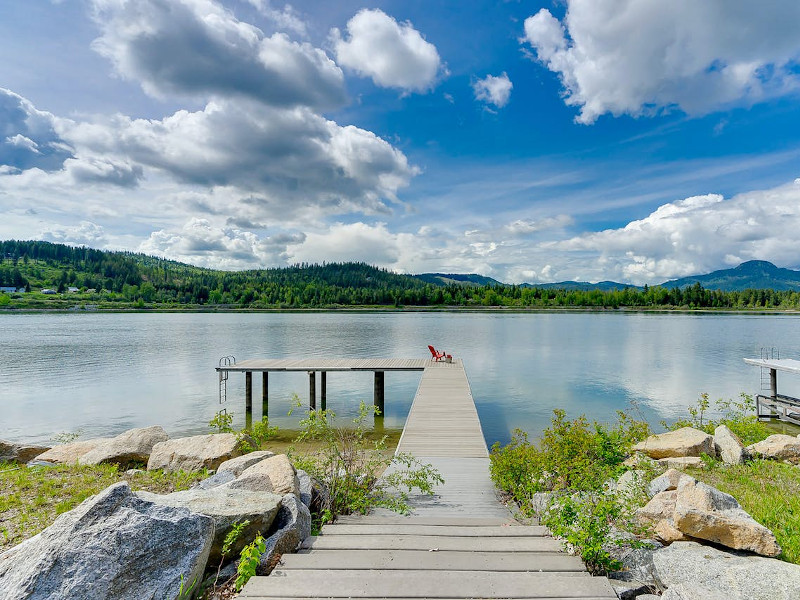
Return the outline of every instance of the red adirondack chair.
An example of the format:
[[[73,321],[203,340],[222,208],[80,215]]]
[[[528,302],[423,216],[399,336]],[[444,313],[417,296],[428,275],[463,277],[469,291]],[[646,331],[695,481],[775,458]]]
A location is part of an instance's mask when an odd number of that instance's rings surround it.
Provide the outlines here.
[[[435,349],[432,345],[427,345],[432,355],[432,360],[439,362],[443,359],[452,359],[452,356],[447,354],[444,351],[440,352]]]

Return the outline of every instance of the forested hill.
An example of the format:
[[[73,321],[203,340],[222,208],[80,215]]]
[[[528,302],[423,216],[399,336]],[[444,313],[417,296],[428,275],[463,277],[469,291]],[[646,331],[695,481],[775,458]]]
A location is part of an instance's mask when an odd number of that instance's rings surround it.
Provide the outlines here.
[[[800,292],[767,290],[720,291],[706,289],[699,283],[682,288],[676,286],[591,290],[504,285],[495,281],[465,280],[449,275],[442,281],[425,281],[414,276],[397,274],[362,263],[303,264],[285,268],[230,272],[206,269],[131,252],[111,252],[39,241],[0,241],[0,289],[0,309],[107,309],[154,308],[165,309],[230,308],[261,309],[403,306],[475,307],[486,306],[561,308],[566,307],[633,308],[779,308],[800,309]]]

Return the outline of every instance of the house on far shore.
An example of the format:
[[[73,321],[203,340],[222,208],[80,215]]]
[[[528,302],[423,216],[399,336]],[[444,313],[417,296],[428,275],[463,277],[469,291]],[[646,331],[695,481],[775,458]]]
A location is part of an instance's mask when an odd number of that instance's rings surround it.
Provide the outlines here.
[[[74,293],[79,292],[79,288],[75,287],[68,287],[67,290],[70,293]]]
[[[56,290],[45,288],[46,289],[42,289],[41,292],[43,294],[49,295],[53,295],[57,294]]]
[[[9,294],[18,292],[16,287],[0,286],[0,293],[5,293]],[[24,287],[23,290],[24,292]]]

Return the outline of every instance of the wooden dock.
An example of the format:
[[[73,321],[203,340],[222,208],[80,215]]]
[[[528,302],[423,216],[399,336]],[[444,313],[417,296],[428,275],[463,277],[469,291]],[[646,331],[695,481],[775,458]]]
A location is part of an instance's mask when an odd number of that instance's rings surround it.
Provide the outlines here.
[[[442,473],[446,484],[437,488],[434,496],[412,496],[412,515],[404,516],[378,509],[369,515],[341,517],[335,524],[324,526],[323,535],[306,539],[297,554],[286,554],[270,577],[253,577],[243,589],[241,597],[255,599],[298,598],[444,598],[527,598],[610,600],[618,598],[606,578],[589,576],[579,558],[566,555],[544,527],[519,525],[498,498],[489,475],[489,456],[462,361],[438,363],[427,361],[396,452],[409,452],[423,462],[433,464]]]
[[[759,420],[776,418],[800,426],[800,399],[778,393],[777,373],[780,372],[800,375],[800,361],[793,359],[783,359],[771,358],[745,358],[744,362],[751,365],[760,367],[763,373],[769,372],[769,395],[761,394],[756,395],[756,415]],[[762,390],[764,387],[765,380],[762,376]]]

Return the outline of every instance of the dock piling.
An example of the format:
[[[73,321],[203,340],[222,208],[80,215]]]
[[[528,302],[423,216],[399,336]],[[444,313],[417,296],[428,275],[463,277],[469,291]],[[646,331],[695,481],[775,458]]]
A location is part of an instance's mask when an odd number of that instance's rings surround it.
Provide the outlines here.
[[[316,371],[308,371],[309,379],[309,410],[316,410]]]
[[[252,415],[252,371],[245,371],[245,402],[246,404],[245,409],[246,415]]]
[[[264,371],[262,374],[262,417],[268,417],[268,372]]]
[[[777,398],[777,373],[776,369],[770,369],[770,389],[771,397],[775,399]]]
[[[326,395],[327,371],[321,371],[320,393],[321,405],[321,410],[326,411]]]
[[[384,371],[374,371],[374,406],[380,411],[380,415],[384,415],[384,375],[385,375]]]

